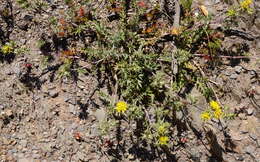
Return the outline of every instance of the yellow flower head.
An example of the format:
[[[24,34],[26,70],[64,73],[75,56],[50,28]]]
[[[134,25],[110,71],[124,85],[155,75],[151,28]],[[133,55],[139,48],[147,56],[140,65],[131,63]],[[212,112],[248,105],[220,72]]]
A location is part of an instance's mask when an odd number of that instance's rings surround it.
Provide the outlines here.
[[[221,108],[218,102],[214,101],[211,101],[210,103],[210,107],[214,110],[220,110]]]
[[[245,0],[241,2],[240,3],[240,7],[244,10],[249,10],[250,8],[251,3],[252,5],[252,0]]]
[[[12,52],[13,51],[13,47],[12,49],[11,45],[5,45],[1,47],[1,50],[3,54],[8,54]]]
[[[181,34],[181,28],[179,28],[173,27],[171,30],[171,34],[176,36]]]
[[[210,119],[211,117],[209,112],[203,112],[203,114],[202,112],[200,116],[201,118],[201,119],[205,121]]]
[[[123,101],[119,101],[116,106],[115,109],[118,113],[124,113],[127,109],[127,103]]]
[[[214,111],[214,118],[219,119],[220,119],[223,113],[221,109],[218,109]]]
[[[165,136],[161,136],[159,139],[159,144],[162,145],[167,145],[169,140],[169,137]]]

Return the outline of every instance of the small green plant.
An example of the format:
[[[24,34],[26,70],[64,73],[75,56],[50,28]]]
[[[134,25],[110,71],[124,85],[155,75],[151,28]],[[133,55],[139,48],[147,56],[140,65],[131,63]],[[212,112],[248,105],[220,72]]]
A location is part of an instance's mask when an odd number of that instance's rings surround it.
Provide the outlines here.
[[[202,15],[198,18],[189,17],[183,20],[182,26],[175,36],[177,49],[174,51],[166,49],[156,50],[153,46],[157,46],[159,41],[162,36],[161,32],[169,29],[159,28],[156,19],[160,11],[156,8],[146,13],[145,9],[137,6],[141,4],[134,1],[128,4],[124,2],[120,3],[116,3],[114,9],[119,16],[116,24],[113,28],[109,27],[108,22],[102,19],[101,20],[85,21],[84,28],[94,32],[96,36],[96,40],[83,50],[87,60],[95,63],[92,70],[96,73],[101,72],[105,78],[109,78],[109,82],[112,90],[111,94],[102,95],[102,100],[106,101],[108,109],[108,119],[101,124],[106,126],[105,122],[125,120],[129,123],[135,123],[141,131],[137,139],[158,147],[172,147],[174,142],[172,136],[175,125],[171,121],[176,112],[185,109],[185,105],[180,99],[180,94],[190,86],[198,87],[206,99],[214,98],[214,94],[207,83],[207,79],[199,71],[193,62],[193,54],[199,51],[203,51],[212,58],[216,56],[217,52],[220,48],[222,42],[220,38],[214,37],[215,31],[209,27],[210,16]],[[196,28],[188,28],[185,26],[192,26],[195,20],[203,24]],[[129,17],[125,14],[129,8],[135,11]],[[188,13],[190,10],[190,1],[185,4]],[[216,111],[214,115],[220,117],[222,111]],[[139,24],[147,24],[145,29]],[[175,35],[172,31],[169,35]],[[110,126],[108,130],[114,130]],[[117,32],[112,34],[115,29]],[[121,125],[115,125],[116,128]]]
[[[71,77],[72,69],[73,61],[71,59],[67,58],[65,58],[62,65],[60,67],[58,71],[59,75],[60,78],[64,78],[63,77],[67,78]]]
[[[30,5],[31,4],[27,1],[29,0],[16,0],[19,5],[23,8],[28,8]]]
[[[226,116],[226,112],[217,102],[211,100],[217,98],[216,94],[209,82],[208,78],[204,71],[208,72],[207,69],[216,67],[219,60],[218,56],[222,49],[223,33],[211,28],[210,22],[213,17],[202,4],[199,8],[201,13],[196,16],[191,12],[195,11],[191,8],[192,0],[186,1],[180,1],[183,9],[185,10],[185,17],[181,17],[180,28],[174,28],[170,25],[159,20],[164,13],[160,10],[160,6],[156,5],[149,10],[145,2],[141,1],[126,1],[112,0],[106,3],[106,12],[110,15],[109,18],[101,16],[94,11],[86,12],[83,5],[71,0],[64,1],[70,8],[60,17],[50,19],[50,22],[53,28],[57,42],[74,41],[73,45],[65,45],[58,51],[60,55],[61,65],[58,70],[60,77],[71,77],[79,68],[77,64],[78,60],[88,61],[92,65],[90,70],[92,74],[101,80],[107,86],[108,92],[106,93],[100,90],[100,97],[107,109],[107,118],[100,123],[100,136],[103,137],[113,132],[118,133],[124,122],[130,125],[130,136],[134,137],[133,142],[138,143],[143,142],[161,149],[170,148],[177,142],[173,136],[176,126],[174,122],[182,119],[177,119],[176,112],[185,110],[188,104],[195,105],[197,101],[190,94],[190,90],[195,86],[209,103],[210,108],[205,111],[201,114],[201,118],[206,121],[213,118],[220,119]],[[126,140],[127,135],[123,135],[116,140]],[[46,42],[39,42],[39,48],[43,47]],[[198,54],[202,54],[201,58],[194,58]],[[200,59],[206,62],[198,65]],[[78,40],[84,41],[84,43],[77,44]],[[241,5],[246,11],[246,4]],[[78,50],[67,50],[71,47]],[[192,102],[185,102],[187,98]],[[116,137],[120,135],[115,134]]]
[[[239,18],[243,17],[247,15],[252,15],[254,12],[253,8],[251,7],[253,3],[253,0],[240,0],[238,6],[233,6],[227,10],[226,26],[230,28],[231,26],[236,25],[237,27],[239,20]]]
[[[10,41],[6,43],[2,46],[0,46],[0,53],[1,53],[5,56],[11,55],[15,55],[24,54],[29,51],[29,49],[23,46],[19,47],[18,47],[14,41]]]

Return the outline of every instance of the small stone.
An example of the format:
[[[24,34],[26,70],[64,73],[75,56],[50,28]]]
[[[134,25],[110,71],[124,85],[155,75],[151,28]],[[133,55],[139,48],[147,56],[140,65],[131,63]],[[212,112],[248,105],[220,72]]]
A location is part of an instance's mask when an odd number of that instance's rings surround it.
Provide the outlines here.
[[[12,116],[13,114],[12,110],[9,109],[5,111],[5,115],[8,117]]]
[[[77,114],[76,109],[75,111],[75,106],[70,104],[69,105],[69,112],[75,115]]]
[[[130,154],[126,157],[130,160],[134,160],[134,158],[135,158],[133,154]]]
[[[32,152],[35,154],[39,153],[38,152],[38,150],[33,150]]]
[[[12,75],[13,73],[14,72],[10,69],[6,69],[5,74],[8,75]]]
[[[250,75],[251,75],[255,76],[256,74],[256,72],[252,70],[250,71]]]
[[[27,141],[25,140],[21,140],[20,143],[23,147],[26,147],[27,145]]]
[[[244,152],[250,154],[254,153],[255,149],[255,147],[251,145],[248,145],[250,146],[246,146],[244,149]]]
[[[243,69],[242,66],[235,66],[235,71],[237,74],[241,73],[242,69]]]
[[[95,111],[94,114],[96,118],[98,121],[102,121],[106,119],[106,111],[103,109],[99,109]]]
[[[247,119],[245,113],[239,113],[238,116],[241,120],[246,120]]]
[[[26,21],[32,21],[33,17],[34,16],[28,15],[24,15],[23,19]]]
[[[59,94],[60,93],[55,90],[53,90],[49,92],[49,95],[53,98],[57,97]]]
[[[17,148],[18,150],[22,150],[23,147],[20,145],[18,145]]]
[[[183,118],[184,114],[183,115],[182,111],[176,111],[176,118],[181,120]]]
[[[66,96],[63,98],[64,102],[67,102],[71,100],[71,97]]]
[[[26,44],[27,39],[21,39],[19,40],[21,44]]]
[[[28,151],[28,149],[27,148],[23,148],[22,151],[24,153]]]
[[[236,157],[236,160],[241,161],[245,160],[244,159],[242,155],[238,155],[240,156]]]
[[[258,126],[257,128],[259,121],[257,120],[259,119],[253,116],[249,116],[248,115],[247,120],[243,120],[241,123],[240,128],[241,133],[247,133],[258,134]]]
[[[32,158],[37,159],[39,159],[41,156],[42,155],[36,154],[32,154]]]
[[[247,114],[250,115],[252,115],[254,113],[254,109],[252,108],[248,108],[247,110]]]
[[[99,135],[100,133],[97,125],[95,124],[94,123],[91,127],[91,129],[90,136],[94,137]]]
[[[82,160],[84,160],[85,156],[85,154],[81,152],[78,152],[76,155],[77,159],[81,161]]]
[[[233,73],[230,75],[230,79],[237,79],[238,75],[239,74]]]
[[[225,74],[226,76],[230,76],[231,75],[229,71],[226,71]]]
[[[23,30],[27,31],[28,27],[29,27],[29,23],[27,21],[23,21],[21,22],[20,23],[19,28]]]
[[[239,141],[243,140],[244,136],[239,133],[238,131],[234,130],[231,129],[229,133],[230,133],[230,137],[231,136],[233,140]]]
[[[15,154],[13,153],[17,153],[17,150],[16,149],[12,149],[11,151],[10,149],[10,153]]]
[[[200,155],[201,157],[200,152],[197,151],[199,150],[197,150],[193,148],[193,149],[190,150],[190,154],[191,152],[190,156],[192,157],[190,157],[192,160],[197,162],[198,161],[199,162],[200,160]]]
[[[254,134],[250,133],[249,135],[253,140],[257,140],[257,136]]]
[[[2,110],[6,107],[5,106],[1,104],[0,106],[0,110]]]

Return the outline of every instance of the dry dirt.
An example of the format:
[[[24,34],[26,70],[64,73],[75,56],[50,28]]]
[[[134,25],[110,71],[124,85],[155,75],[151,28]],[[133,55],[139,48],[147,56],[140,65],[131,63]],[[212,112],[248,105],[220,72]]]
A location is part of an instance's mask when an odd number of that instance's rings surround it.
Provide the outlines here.
[[[51,16],[59,16],[60,10],[67,9],[61,1],[53,0],[48,1],[51,7],[47,7],[46,11],[40,13],[20,8],[14,0],[0,0],[0,12],[11,3],[14,17],[10,26],[0,17],[0,40],[4,40],[7,36],[10,40],[15,40],[19,46],[29,47],[29,52],[17,56],[11,61],[1,61],[0,66],[0,162],[16,161],[20,162],[81,161],[168,161],[160,158],[140,146],[136,147],[117,148],[109,149],[100,138],[98,132],[98,122],[104,117],[106,108],[99,102],[97,91],[99,80],[91,75],[80,74],[77,82],[67,79],[60,80],[55,74],[57,61],[47,67],[43,65],[43,56],[36,42],[42,37],[51,37],[50,28],[47,23]],[[252,162],[260,161],[260,88],[259,84],[260,66],[260,2],[255,2],[255,8],[258,13],[255,22],[249,27],[247,23],[241,23],[238,29],[251,33],[259,38],[250,41],[237,36],[225,37],[225,45],[231,48],[233,42],[248,44],[250,55],[249,59],[223,60],[223,65],[212,72],[211,80],[215,86],[222,87],[225,95],[218,97],[222,104],[230,108],[230,112],[236,114],[235,119],[224,122],[223,127],[219,127],[213,120],[207,127],[215,132],[205,134],[201,127],[202,122],[199,115],[206,103],[195,88],[190,94],[198,99],[198,107],[190,107],[190,115],[194,119],[193,128],[198,130],[201,138],[190,128],[177,138],[185,137],[187,141],[177,148],[174,155],[176,160],[181,162],[188,161],[222,161],[233,162],[239,161]],[[31,75],[27,80],[21,79],[26,69],[25,64],[32,64]],[[89,66],[83,60],[81,66]],[[205,138],[210,142],[205,145]]]

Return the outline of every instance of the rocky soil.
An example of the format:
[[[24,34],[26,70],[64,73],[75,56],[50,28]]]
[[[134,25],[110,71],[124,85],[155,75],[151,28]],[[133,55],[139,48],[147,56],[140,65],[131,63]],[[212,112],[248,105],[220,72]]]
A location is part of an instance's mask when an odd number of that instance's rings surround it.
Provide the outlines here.
[[[50,38],[52,34],[48,22],[52,16],[60,16],[61,11],[67,8],[63,1],[55,0],[46,1],[48,6],[44,12],[37,12],[33,10],[22,9],[15,0],[0,0],[0,12],[11,4],[13,17],[11,25],[0,17],[0,40],[7,39],[14,40],[18,45],[30,49],[25,54],[17,55],[12,61],[1,61],[0,66],[0,162],[16,161],[20,162],[85,161],[167,161],[167,159],[161,159],[141,147],[137,148],[131,147],[119,148],[115,146],[109,148],[100,137],[98,128],[99,122],[106,117],[106,109],[99,100],[97,92],[100,83],[98,79],[89,74],[79,74],[77,82],[67,79],[61,79],[56,75],[58,59],[48,66],[44,65],[42,52],[37,45],[38,40],[43,37]],[[225,37],[226,46],[231,48],[234,43],[247,44],[251,56],[246,59],[223,59],[223,65],[213,71],[214,75],[210,78],[214,86],[222,87],[225,95],[218,97],[222,104],[228,106],[230,112],[236,114],[235,118],[224,122],[222,127],[213,122],[206,126],[215,132],[205,134],[201,128],[202,122],[198,115],[203,111],[202,107],[206,107],[206,102],[195,88],[190,94],[198,99],[198,107],[191,107],[191,116],[194,120],[193,128],[200,131],[200,139],[191,127],[180,136],[186,141],[181,145],[177,147],[174,155],[177,162],[194,161],[198,162],[215,161],[238,162],[236,161],[255,162],[260,161],[260,88],[259,84],[260,66],[260,2],[255,1],[256,18],[249,28],[247,23],[241,23],[237,30],[243,30],[255,36],[253,40],[249,40],[236,36]],[[225,6],[221,2],[210,0],[205,2],[209,3],[208,7],[210,12],[217,10],[224,10]],[[27,64],[31,64],[30,78],[22,79],[28,69]],[[80,61],[81,66],[89,66],[86,62]],[[206,138],[211,143],[204,143]],[[97,8],[101,4],[95,4]]]

